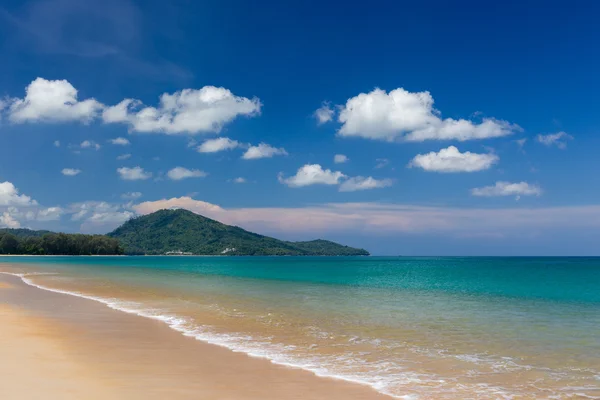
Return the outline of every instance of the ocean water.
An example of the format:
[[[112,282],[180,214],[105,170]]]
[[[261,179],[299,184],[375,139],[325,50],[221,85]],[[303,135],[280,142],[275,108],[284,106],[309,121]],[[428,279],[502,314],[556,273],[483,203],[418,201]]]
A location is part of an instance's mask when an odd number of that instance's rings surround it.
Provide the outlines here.
[[[43,288],[94,299],[120,310],[163,321],[183,334],[278,363],[312,371],[316,374],[365,384],[398,399],[600,399],[600,258],[499,258],[283,257],[0,257],[0,271],[19,275],[27,283]]]

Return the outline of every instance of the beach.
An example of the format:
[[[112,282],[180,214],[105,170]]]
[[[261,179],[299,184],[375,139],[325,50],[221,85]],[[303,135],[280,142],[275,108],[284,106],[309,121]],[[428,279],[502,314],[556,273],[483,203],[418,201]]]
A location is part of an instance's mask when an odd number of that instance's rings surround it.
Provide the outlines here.
[[[600,398],[600,286],[600,258],[537,258],[257,257],[142,257],[0,257],[1,364],[10,380],[0,398],[36,398],[38,389],[57,398],[81,398],[80,392],[89,391],[99,398],[304,399],[408,399],[412,400],[505,399],[579,399]]]
[[[27,285],[18,277],[0,274],[0,373],[3,378],[0,387],[0,398],[5,399],[196,399],[381,399],[388,398],[367,387],[336,380],[319,378],[309,372],[275,365],[266,360],[254,358],[184,336],[170,329],[163,323],[113,310],[97,302],[42,290]]]

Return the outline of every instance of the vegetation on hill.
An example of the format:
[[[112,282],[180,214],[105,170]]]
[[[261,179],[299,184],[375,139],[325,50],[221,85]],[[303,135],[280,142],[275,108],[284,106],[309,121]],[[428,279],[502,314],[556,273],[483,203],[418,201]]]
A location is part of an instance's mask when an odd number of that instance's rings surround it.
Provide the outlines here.
[[[118,240],[102,235],[67,234],[61,233],[53,233],[46,231],[37,231],[25,229],[0,229],[0,254],[52,255],[114,255],[123,254],[123,250]]]
[[[7,233],[16,236],[17,238],[40,237],[46,234],[53,233],[53,232],[45,230],[34,230],[23,228],[15,228],[17,229],[9,228],[0,228],[0,235]]]
[[[313,255],[319,255],[323,256],[332,255],[346,256],[359,255],[369,255],[369,253],[365,250],[342,245],[331,241],[320,239],[315,240],[298,242],[286,242],[297,248]]]
[[[119,240],[125,249],[126,254],[164,254],[175,251],[187,252],[199,255],[217,255],[221,254],[236,255],[369,255],[368,251],[340,245],[330,241],[320,240],[305,242],[287,242],[250,232],[238,227],[226,225],[219,222],[182,209],[176,210],[161,210],[145,216],[141,216],[130,220],[112,232],[108,236]]]

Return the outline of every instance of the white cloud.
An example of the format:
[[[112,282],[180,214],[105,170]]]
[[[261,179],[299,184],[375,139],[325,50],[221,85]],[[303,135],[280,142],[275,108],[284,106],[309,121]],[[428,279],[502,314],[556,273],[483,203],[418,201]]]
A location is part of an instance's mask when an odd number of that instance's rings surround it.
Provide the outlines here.
[[[441,119],[440,112],[433,107],[434,101],[429,92],[411,92],[398,88],[388,93],[380,89],[375,89],[369,93],[362,93],[347,100],[346,104],[341,109],[338,120],[342,125],[338,132],[340,136],[349,137],[353,136],[388,141],[403,139],[407,141],[442,140],[454,140],[463,141],[475,139],[482,139],[506,136],[522,129],[517,125],[504,121],[489,118],[483,119],[481,123],[475,123],[469,120],[462,119],[456,120],[451,118]]]
[[[328,169],[324,170],[319,164],[307,164],[300,168],[295,175],[285,178],[280,174],[279,179],[280,182],[290,187],[302,187],[316,184],[333,185],[339,184],[342,179],[346,177],[342,172],[336,171],[335,172]]]
[[[208,176],[206,172],[196,169],[192,170],[181,167],[176,167],[167,172],[167,176],[172,180],[180,180],[190,178],[196,178]]]
[[[197,147],[197,151],[201,153],[213,153],[228,150],[234,149],[240,146],[240,142],[224,137],[213,139],[207,140]]]
[[[4,226],[16,228],[22,226],[22,221],[34,221],[43,222],[59,220],[64,211],[61,207],[39,208],[37,204],[33,205],[25,205],[25,210],[12,206],[9,207],[2,212],[2,216],[0,216],[0,226],[4,225]]]
[[[474,172],[488,169],[494,164],[498,162],[499,157],[494,154],[480,154],[468,152],[461,153],[457,148],[453,146],[448,147],[437,152],[432,152],[415,156],[408,167],[416,167],[424,169],[425,171],[449,173],[458,172]]]
[[[90,231],[94,228],[107,225],[112,226],[118,226],[135,216],[134,212],[128,211],[119,211],[115,212],[96,212],[91,215],[82,225],[82,230],[86,231]]]
[[[118,145],[125,146],[130,144],[130,142],[128,139],[121,137],[120,137],[113,139],[109,140],[110,143],[114,145]]]
[[[392,232],[412,234],[428,233],[443,234],[451,237],[487,235],[493,234],[512,235],[534,234],[540,230],[554,229],[583,228],[600,229],[600,205],[538,208],[465,208],[420,206],[403,204],[375,203],[337,203],[323,204],[306,207],[277,207],[224,209],[217,205],[187,197],[147,201],[132,207],[136,212],[143,215],[162,209],[183,208],[228,224],[239,226],[256,232],[267,233],[282,232],[286,233],[301,232],[314,236],[315,232],[348,232],[365,233],[369,235],[387,235]]]
[[[346,155],[340,154],[336,154],[334,157],[334,163],[338,164],[345,163],[348,161],[349,161],[349,159]]]
[[[139,214],[144,215],[163,209],[185,209],[199,214],[212,215],[225,211],[219,206],[206,202],[192,199],[191,197],[183,196],[183,197],[144,202],[133,206],[133,209]]]
[[[245,178],[241,177],[238,177],[233,180],[234,183],[245,183],[247,182]]]
[[[142,194],[141,192],[128,192],[121,195],[121,198],[130,200],[139,198],[143,195]]]
[[[90,215],[95,212],[109,212],[116,211],[121,207],[106,202],[90,201],[85,202],[77,203],[70,204],[67,210],[67,214],[71,214],[71,220],[75,221],[79,221],[84,219]]]
[[[1,216],[0,214],[0,227],[7,228],[14,228],[12,229],[20,228],[21,226],[20,222],[14,218],[13,217],[10,213],[5,211]]]
[[[35,215],[35,220],[40,221],[52,221],[60,219],[61,215],[65,212],[64,211],[61,207],[51,207],[47,208],[38,210],[36,216]]]
[[[513,183],[504,181],[499,181],[494,184],[496,185],[472,189],[470,193],[474,196],[492,197],[501,196],[516,196],[518,200],[522,196],[538,196],[542,194],[542,189],[537,185],[531,185],[526,182]]]
[[[93,120],[104,107],[101,103],[92,98],[78,102],[78,92],[67,80],[48,80],[37,77],[26,89],[26,96],[22,99],[11,99],[8,110],[10,121],[14,123],[35,122],[79,122],[87,124]]]
[[[6,181],[1,183],[0,184],[0,206],[34,206],[38,204],[37,202],[30,197],[23,194],[19,194],[19,190],[10,182]]]
[[[275,148],[265,143],[261,143],[256,146],[252,146],[243,154],[242,158],[248,160],[253,159],[270,158],[276,155],[289,155],[284,148]]]
[[[350,178],[342,183],[339,188],[339,192],[349,192],[366,190],[389,187],[393,183],[391,179],[385,179],[379,180],[372,177],[366,177],[358,176]]]
[[[115,228],[134,216],[134,212],[125,208],[121,205],[104,202],[90,201],[71,204],[65,212],[71,215],[71,221],[81,221],[80,229],[82,232],[95,233],[105,233]]]
[[[92,148],[96,150],[98,150],[102,147],[99,144],[93,141],[88,140],[84,140],[80,145],[81,148],[84,149]]]
[[[390,164],[390,161],[388,159],[384,158],[377,158],[376,161],[375,169],[380,169],[385,167]]]
[[[128,154],[124,154],[117,156],[116,160],[117,159],[118,160],[126,160],[130,158],[131,156],[131,154],[127,153]]]
[[[55,147],[60,147],[61,144],[60,141],[56,140],[57,141],[53,141],[55,142],[53,143]]]
[[[60,207],[41,208],[37,201],[26,195],[20,194],[18,189],[9,181],[0,183],[0,226],[16,228],[20,227],[23,220],[32,221],[49,221],[58,219],[63,211]]]
[[[334,109],[332,109],[329,103],[325,102],[324,102],[321,107],[314,112],[314,116],[317,120],[317,122],[319,125],[332,121],[335,113]]]
[[[68,176],[75,176],[81,173],[82,171],[78,169],[68,168],[64,168],[61,172],[63,175]]]
[[[339,192],[349,192],[387,187],[392,185],[392,181],[388,179],[379,180],[372,177],[364,177],[360,176],[354,177],[349,177],[339,171],[333,171],[329,169],[324,169],[318,164],[308,164],[298,169],[297,173],[293,176],[286,178],[280,173],[278,178],[280,182],[290,187],[296,188],[301,187],[318,184],[327,185],[339,185]]]
[[[243,97],[235,96],[230,90],[220,87],[206,86],[198,90],[194,89],[185,89],[172,94],[164,93],[160,98],[158,107],[143,107],[139,100],[127,99],[116,105],[104,110],[103,119],[105,123],[126,123],[132,131],[174,134],[195,134],[207,132],[220,132],[224,125],[232,121],[239,116],[251,117],[260,114],[261,106],[260,100],[256,98],[250,99]]]
[[[144,169],[138,166],[131,168],[126,167],[118,168],[117,171],[121,179],[126,180],[145,180],[151,178],[152,173],[144,171]]]
[[[570,135],[563,131],[554,134],[542,135],[541,134],[537,135],[536,140],[540,143],[545,144],[543,145],[550,146],[554,145],[561,149],[565,149],[567,146],[567,140],[572,140],[573,136]]]

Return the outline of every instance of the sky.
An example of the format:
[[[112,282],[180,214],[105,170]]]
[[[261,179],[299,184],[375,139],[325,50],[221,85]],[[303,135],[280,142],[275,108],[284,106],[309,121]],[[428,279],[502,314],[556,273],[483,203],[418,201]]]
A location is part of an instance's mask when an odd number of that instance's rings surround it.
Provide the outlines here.
[[[106,233],[133,217],[165,208],[182,208],[256,232],[290,240],[328,239],[363,248],[380,255],[600,255],[600,178],[597,152],[600,147],[600,108],[595,98],[600,90],[600,28],[596,20],[600,7],[595,1],[439,1],[419,2],[391,1],[352,2],[330,1],[154,1],[6,0],[0,3],[0,227],[43,229],[68,232]]]

